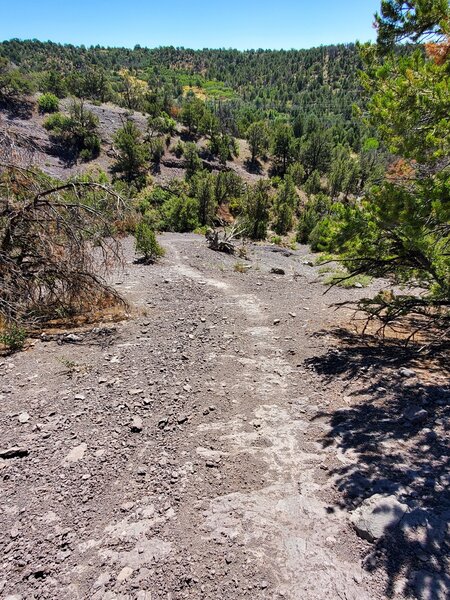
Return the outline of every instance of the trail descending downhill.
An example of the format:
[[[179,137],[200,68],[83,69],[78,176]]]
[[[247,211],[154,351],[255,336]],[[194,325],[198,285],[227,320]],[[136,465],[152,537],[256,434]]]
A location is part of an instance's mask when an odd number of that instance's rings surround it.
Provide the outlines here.
[[[327,455],[320,444],[308,441],[305,435],[312,415],[309,394],[313,383],[295,376],[295,371],[285,359],[283,350],[257,295],[242,291],[238,284],[230,285],[212,278],[204,278],[201,272],[185,265],[175,247],[171,246],[176,262],[174,272],[224,292],[220,301],[225,319],[239,322],[239,348],[248,349],[246,353],[225,351],[220,357],[224,368],[234,374],[229,390],[233,405],[223,419],[210,424],[201,424],[192,436],[218,437],[220,445],[226,449],[218,454],[220,459],[241,462],[249,471],[254,460],[264,476],[252,489],[220,495],[203,503],[205,522],[199,524],[200,529],[207,532],[207,539],[218,542],[223,537],[241,539],[258,564],[274,578],[278,592],[292,598],[347,598],[362,599],[371,597],[360,584],[363,578],[363,569],[335,553],[343,528],[342,515],[327,511],[327,505],[316,492],[324,487],[317,475]],[[201,456],[209,457],[208,448],[197,447],[196,451]]]
[[[1,366],[1,448],[23,448],[20,455],[1,460],[1,521],[0,597],[9,600],[49,599],[68,600],[152,600],[205,599],[373,600],[385,597],[386,576],[382,570],[368,571],[361,565],[371,545],[357,536],[349,520],[349,511],[337,489],[337,468],[354,468],[358,453],[329,441],[331,413],[349,404],[342,383],[330,384],[306,364],[309,359],[326,354],[330,344],[329,330],[339,322],[328,304],[340,296],[325,297],[315,271],[305,263],[305,249],[288,256],[254,247],[249,273],[234,272],[234,258],[209,251],[200,236],[167,234],[160,239],[168,254],[158,265],[134,265],[131,240],[124,241],[126,267],[112,282],[133,306],[131,319],[68,335],[41,337],[30,350],[4,359]],[[394,584],[392,598],[404,598],[400,588]],[[272,266],[285,269],[285,276],[271,274]]]

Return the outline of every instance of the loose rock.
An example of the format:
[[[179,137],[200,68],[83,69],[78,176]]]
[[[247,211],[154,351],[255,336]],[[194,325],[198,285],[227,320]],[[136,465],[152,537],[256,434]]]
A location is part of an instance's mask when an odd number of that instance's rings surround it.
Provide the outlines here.
[[[379,494],[375,494],[363,502],[352,514],[350,519],[360,537],[372,542],[380,538],[391,528],[395,527],[403,517],[408,509],[407,505],[399,502],[394,495],[386,496]]]

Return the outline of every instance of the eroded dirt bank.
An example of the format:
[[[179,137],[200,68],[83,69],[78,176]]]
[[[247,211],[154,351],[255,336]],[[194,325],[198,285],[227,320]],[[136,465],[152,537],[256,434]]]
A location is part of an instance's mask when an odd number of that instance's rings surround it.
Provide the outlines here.
[[[168,234],[161,238],[168,255],[155,267],[134,266],[131,241],[125,241],[127,265],[114,282],[135,308],[135,316],[126,322],[98,328],[74,339],[39,341],[29,351],[1,360],[1,449],[22,451],[0,459],[2,536],[1,541],[0,597],[13,600],[36,598],[125,600],[228,599],[371,599],[393,597],[445,598],[447,569],[448,453],[445,438],[448,399],[444,373],[400,372],[411,365],[395,353],[383,358],[360,347],[342,349],[331,332],[347,314],[336,315],[328,304],[345,297],[363,295],[366,290],[338,291],[324,297],[316,270],[304,264],[304,250],[287,257],[261,248],[252,250],[252,269],[246,274],[233,271],[235,259],[208,251],[200,237]],[[390,542],[369,542],[358,537],[348,517],[357,506],[377,493],[407,502],[407,527],[398,527]],[[271,274],[273,265],[285,269],[285,276]]]

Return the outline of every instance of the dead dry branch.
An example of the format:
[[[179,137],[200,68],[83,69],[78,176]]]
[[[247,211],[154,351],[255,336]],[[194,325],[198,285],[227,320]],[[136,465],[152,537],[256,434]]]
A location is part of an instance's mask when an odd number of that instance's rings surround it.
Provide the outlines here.
[[[118,295],[105,281],[106,274],[121,259],[119,243],[113,237],[110,224],[113,216],[120,212],[122,205],[121,198],[105,185],[82,181],[59,183],[33,169],[3,162],[0,167],[0,314],[4,323],[18,323],[32,329],[51,319],[69,317],[90,311],[98,311],[123,302]]]

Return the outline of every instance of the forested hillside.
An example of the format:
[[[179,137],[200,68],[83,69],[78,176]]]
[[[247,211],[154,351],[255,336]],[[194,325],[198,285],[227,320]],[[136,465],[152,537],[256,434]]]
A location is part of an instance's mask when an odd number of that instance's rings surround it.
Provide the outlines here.
[[[0,45],[0,118],[7,125],[4,146],[26,154],[31,147],[41,153],[36,178],[42,195],[56,186],[49,176],[68,179],[76,186],[79,200],[92,203],[86,185],[107,186],[121,198],[120,209],[106,215],[112,233],[135,233],[139,250],[150,262],[162,254],[154,234],[161,231],[205,233],[210,228],[233,223],[242,236],[258,241],[268,240],[294,248],[296,243],[309,243],[312,250],[340,258],[345,266],[328,278],[329,283],[364,284],[373,276],[388,276],[398,283],[410,282],[431,292],[427,299],[379,297],[362,307],[390,321],[413,308],[436,316],[448,302],[448,241],[446,189],[448,178],[448,83],[445,26],[436,25],[438,44],[422,44],[423,28],[437,20],[434,12],[424,24],[404,25],[405,33],[391,32],[392,23],[403,20],[394,3],[383,4],[384,15],[377,20],[381,36],[378,46],[335,45],[305,50],[193,50],[172,47],[127,49],[62,45],[50,42],[9,40]],[[5,194],[10,196],[20,161],[6,157]],[[27,184],[15,200],[31,198]],[[442,5],[443,23],[447,23],[447,8]],[[55,160],[61,165],[60,171],[51,170]],[[6,214],[16,223],[16,210]],[[172,171],[168,177],[161,176],[161,169]]]
[[[216,104],[236,135],[243,135],[248,124],[262,117],[274,118],[281,113],[297,118],[312,113],[333,124],[354,128],[358,125],[352,117],[352,104],[360,100],[360,86],[358,77],[361,61],[355,45],[326,46],[307,50],[272,51],[268,50],[253,50],[242,52],[235,50],[193,50],[170,47],[152,49],[137,47],[133,49],[92,47],[88,48],[56,44],[49,42],[11,40],[0,45],[0,54],[20,68],[24,73],[33,74],[37,87],[42,87],[42,81],[49,77],[61,76],[64,85],[70,90],[76,91],[83,76],[88,80],[86,95],[92,99],[114,99],[122,88],[121,73],[125,69],[149,85],[159,96],[180,97],[189,85],[206,99]],[[351,134],[351,142],[356,143],[355,134]]]

